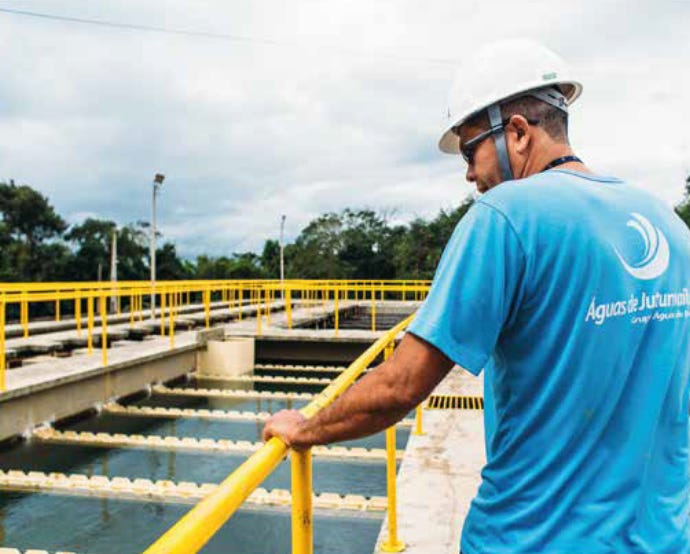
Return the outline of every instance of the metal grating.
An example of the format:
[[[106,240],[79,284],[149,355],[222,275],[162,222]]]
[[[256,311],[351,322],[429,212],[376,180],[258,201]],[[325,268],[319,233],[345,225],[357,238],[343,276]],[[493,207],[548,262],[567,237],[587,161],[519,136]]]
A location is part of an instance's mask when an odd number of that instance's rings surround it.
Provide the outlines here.
[[[433,395],[429,397],[426,407],[426,409],[433,410],[433,409],[442,410],[457,410],[484,410],[484,402],[483,397],[477,396],[442,395]]]

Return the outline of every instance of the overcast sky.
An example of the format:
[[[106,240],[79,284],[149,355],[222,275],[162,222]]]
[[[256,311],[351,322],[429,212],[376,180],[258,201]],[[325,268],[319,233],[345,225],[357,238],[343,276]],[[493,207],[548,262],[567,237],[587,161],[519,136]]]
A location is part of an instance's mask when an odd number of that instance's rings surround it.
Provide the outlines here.
[[[157,171],[167,175],[159,205],[159,224],[165,239],[173,240],[184,257],[259,249],[267,238],[277,238],[281,213],[287,215],[286,236],[291,240],[315,215],[348,207],[385,210],[400,221],[435,215],[439,209],[452,207],[473,190],[464,180],[464,166],[458,158],[441,154],[436,147],[442,128],[455,62],[472,55],[473,49],[495,37],[533,37],[559,52],[579,72],[585,91],[571,111],[571,137],[575,150],[595,172],[624,177],[673,204],[682,197],[684,179],[690,169],[690,0],[466,1],[426,0],[261,0],[0,0],[2,8],[233,36],[238,40],[110,28],[0,13],[0,181],[12,178],[41,190],[71,224],[92,216],[127,223],[150,218],[151,179]]]

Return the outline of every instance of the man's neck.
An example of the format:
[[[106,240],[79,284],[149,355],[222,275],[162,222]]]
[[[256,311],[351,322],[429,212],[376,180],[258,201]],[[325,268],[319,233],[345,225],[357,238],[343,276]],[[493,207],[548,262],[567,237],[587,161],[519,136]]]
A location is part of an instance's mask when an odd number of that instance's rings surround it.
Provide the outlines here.
[[[526,177],[532,175],[542,172],[551,162],[559,158],[575,155],[572,149],[568,144],[559,144],[555,143],[546,148],[537,149],[538,154],[528,160],[522,172],[522,177]],[[592,173],[583,163],[575,161],[570,161],[556,166],[560,169],[568,169],[584,173]]]

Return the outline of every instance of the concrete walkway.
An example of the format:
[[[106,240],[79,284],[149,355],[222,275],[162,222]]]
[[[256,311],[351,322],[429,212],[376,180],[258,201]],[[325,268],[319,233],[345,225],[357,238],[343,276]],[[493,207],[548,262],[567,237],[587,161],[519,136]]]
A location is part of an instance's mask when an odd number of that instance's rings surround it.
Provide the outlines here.
[[[289,330],[286,311],[281,310],[271,314],[269,322],[264,318],[261,329],[261,338],[301,340],[299,339],[331,341],[336,338],[359,341],[370,344],[387,332],[389,328],[384,328],[373,331],[369,329],[340,329],[336,332],[333,327],[317,330],[306,328],[298,328],[302,325],[333,318],[335,308],[333,300],[325,303],[319,302],[315,304],[292,308],[292,318],[293,328]],[[226,336],[257,336],[257,322],[255,317],[248,317],[241,321],[235,320],[229,322],[224,325]],[[422,303],[417,301],[387,301],[377,303],[377,312],[382,313],[389,313],[395,311],[413,313]],[[370,307],[371,303],[367,301],[357,301],[352,300],[338,302],[338,308],[342,319],[343,313],[358,306],[366,308]]]
[[[175,334],[175,346],[171,349],[169,337],[161,337],[159,333],[160,319],[137,322],[135,326],[147,326],[150,334],[141,341],[122,340],[130,328],[129,322],[109,324],[108,334],[115,342],[108,350],[108,366],[103,366],[100,346],[95,344],[91,355],[82,347],[74,350],[71,357],[59,358],[47,354],[62,343],[86,340],[86,328],[79,334],[76,329],[55,331],[26,338],[7,339],[6,344],[8,351],[22,347],[46,348],[46,355],[37,355],[25,360],[24,366],[5,371],[6,391],[0,393],[0,399],[29,393],[66,382],[70,382],[97,373],[106,373],[115,369],[122,364],[138,360],[160,358],[173,353],[197,348],[199,344],[198,335],[205,322],[202,306],[188,306],[186,315],[180,315],[180,319],[194,319],[201,329],[185,331],[178,329]],[[333,340],[334,330],[287,329],[287,317],[281,301],[271,303],[271,310],[279,310],[271,314],[270,320],[264,315],[262,326],[262,336],[270,336],[276,339],[293,338]],[[256,305],[243,307],[243,320],[234,319],[228,322],[212,325],[220,332],[221,327],[226,335],[257,336]],[[307,307],[297,307],[293,309],[293,323],[305,322],[334,316],[334,303],[330,301]],[[348,330],[337,333],[340,338],[358,340],[364,343],[371,343],[383,333],[364,330]],[[213,323],[237,317],[237,308],[229,309],[227,303],[214,303],[210,318]],[[339,310],[355,307],[356,302],[339,302]],[[418,306],[416,302],[397,303],[412,308]],[[94,330],[94,335],[100,337],[101,329],[98,325]]]
[[[101,348],[95,348],[92,354],[80,352],[69,358],[56,358],[48,356],[37,358],[35,362],[6,372],[6,392],[0,392],[0,399],[13,397],[19,394],[26,394],[89,376],[97,373],[113,371],[124,363],[162,357],[169,353],[197,349],[197,331],[187,331],[176,334],[174,348],[170,348],[170,340],[166,337],[153,336],[142,342],[125,341],[108,350],[108,365],[103,367]]]
[[[458,554],[461,529],[472,499],[480,483],[480,472],[485,462],[485,451],[483,421],[483,411],[449,410],[424,410],[424,436],[410,435],[398,476],[398,538],[407,544],[405,554]],[[448,394],[468,396],[483,396],[483,377],[477,378],[456,366],[432,394]],[[386,518],[382,527],[375,551],[380,553],[380,545],[388,538],[388,523]]]

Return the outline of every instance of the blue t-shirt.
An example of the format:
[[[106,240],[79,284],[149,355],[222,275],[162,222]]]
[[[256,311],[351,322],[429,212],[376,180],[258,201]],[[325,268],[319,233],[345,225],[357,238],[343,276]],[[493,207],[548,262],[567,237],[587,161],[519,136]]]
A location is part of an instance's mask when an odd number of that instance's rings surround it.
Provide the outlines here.
[[[688,377],[690,365],[690,233],[683,222],[659,200],[619,180],[554,169],[525,179],[503,183],[482,196],[458,224],[441,260],[429,295],[409,331],[441,349],[450,359],[476,375],[485,368],[486,397],[491,401],[485,419],[487,438],[487,463],[482,472],[482,482],[465,522],[461,546],[463,554],[690,554],[688,435]]]

